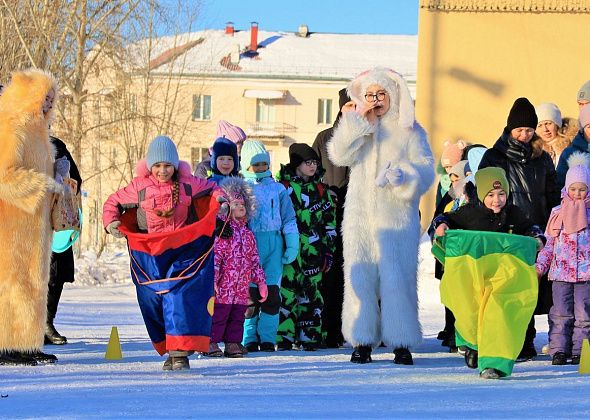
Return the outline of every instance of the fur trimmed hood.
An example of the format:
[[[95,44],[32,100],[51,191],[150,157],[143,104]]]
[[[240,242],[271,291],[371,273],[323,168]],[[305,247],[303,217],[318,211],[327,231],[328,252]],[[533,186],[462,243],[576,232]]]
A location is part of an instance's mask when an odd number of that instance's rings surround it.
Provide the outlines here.
[[[147,164],[145,159],[142,159],[137,162],[134,172],[136,177],[148,177],[151,175],[151,171],[148,169]],[[188,176],[192,176],[192,169],[189,163],[181,160],[178,167],[178,175],[179,179]]]
[[[250,184],[238,177],[231,177],[231,176],[223,179],[219,184],[219,186],[223,191],[227,198],[231,200],[232,197],[240,196],[244,201],[246,212],[246,220],[250,220],[256,213],[257,207],[257,202]]]
[[[350,98],[358,105],[364,103],[364,93],[369,86],[373,84],[377,84],[381,86],[388,92],[390,99],[390,110],[385,114],[383,118],[388,119],[393,119],[397,124],[403,128],[413,128],[415,120],[415,112],[413,100],[406,82],[400,74],[390,69],[381,67],[376,68],[362,72],[347,85],[347,92]]]

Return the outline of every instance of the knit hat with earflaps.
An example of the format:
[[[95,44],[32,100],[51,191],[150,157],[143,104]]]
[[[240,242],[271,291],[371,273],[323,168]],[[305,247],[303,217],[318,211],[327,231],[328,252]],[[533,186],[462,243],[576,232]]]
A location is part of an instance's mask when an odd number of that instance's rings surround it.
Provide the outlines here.
[[[234,166],[231,172],[231,175],[237,175],[239,167],[239,161],[237,151],[237,147],[235,143],[231,141],[224,137],[221,137],[216,139],[212,147],[211,160],[211,168],[214,173],[220,174],[220,173],[217,167],[217,158],[221,156],[231,156],[234,161]]]
[[[255,140],[246,140],[242,147],[240,159],[242,169],[247,170],[251,166],[258,163],[264,162],[270,165],[270,156],[262,142]]]
[[[477,190],[477,195],[480,201],[483,202],[487,194],[494,189],[501,189],[505,191],[506,195],[509,195],[509,186],[504,169],[497,167],[486,167],[477,171],[475,175],[475,179]]]
[[[173,165],[175,169],[178,169],[179,162],[179,158],[176,146],[170,138],[166,136],[158,136],[153,139],[148,148],[146,156],[146,164],[149,170],[157,163],[164,162]]]

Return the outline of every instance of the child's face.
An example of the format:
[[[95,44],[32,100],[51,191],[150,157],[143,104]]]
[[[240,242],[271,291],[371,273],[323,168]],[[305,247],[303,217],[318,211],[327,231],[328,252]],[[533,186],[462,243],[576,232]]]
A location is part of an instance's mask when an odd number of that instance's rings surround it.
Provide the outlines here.
[[[230,175],[234,168],[234,161],[233,157],[229,156],[219,156],[216,160],[216,164],[217,168],[222,175]]]
[[[269,165],[265,162],[259,162],[255,164],[254,164],[249,167],[249,171],[252,172],[257,173],[261,173],[266,171],[269,169]]]
[[[161,183],[165,183],[171,180],[175,169],[173,165],[169,163],[163,162],[158,162],[152,166],[151,170],[151,174]]]
[[[315,159],[311,159],[303,162],[296,168],[296,171],[297,175],[301,176],[310,177],[314,176],[317,170],[318,166],[318,161],[314,160]]]
[[[244,200],[237,198],[235,199],[230,200],[230,206],[232,218],[236,220],[240,220],[244,219],[246,215],[246,211],[245,207]]]
[[[568,194],[571,199],[576,200],[583,200],[587,197],[588,191],[588,186],[584,183],[579,182],[575,182],[570,185],[568,189]]]
[[[507,198],[506,192],[502,189],[494,189],[487,193],[484,199],[484,205],[489,209],[490,209],[495,213],[500,213],[503,208],[506,204]]]

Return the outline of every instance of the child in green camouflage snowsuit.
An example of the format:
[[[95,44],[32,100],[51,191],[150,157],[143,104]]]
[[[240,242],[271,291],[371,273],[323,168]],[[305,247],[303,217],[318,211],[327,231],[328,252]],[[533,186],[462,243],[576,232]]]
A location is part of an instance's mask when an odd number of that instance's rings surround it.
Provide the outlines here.
[[[284,265],[280,292],[282,297],[277,343],[279,350],[291,350],[293,344],[301,345],[304,350],[312,351],[317,349],[322,340],[321,322],[323,305],[323,300],[320,290],[323,273],[330,270],[335,246],[336,230],[336,222],[335,207],[326,185],[320,181],[324,171],[319,165],[319,157],[311,147],[303,143],[293,143],[289,149],[290,163],[282,166],[277,180],[287,187],[295,211],[300,238],[299,256],[292,263]]]

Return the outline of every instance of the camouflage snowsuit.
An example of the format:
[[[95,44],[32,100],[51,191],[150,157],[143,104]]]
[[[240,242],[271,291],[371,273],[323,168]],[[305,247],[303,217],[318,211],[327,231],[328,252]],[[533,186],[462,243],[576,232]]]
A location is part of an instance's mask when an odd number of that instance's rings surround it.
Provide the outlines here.
[[[326,185],[320,182],[324,169],[319,168],[315,176],[306,182],[300,177],[296,175],[289,165],[282,165],[277,179],[287,188],[295,210],[300,239],[300,248],[298,256],[291,264],[284,265],[280,291],[282,297],[277,343],[284,341],[288,343],[318,345],[322,340],[321,318],[323,306],[323,300],[320,289],[326,254],[333,255],[335,249],[336,227],[335,207]]]

